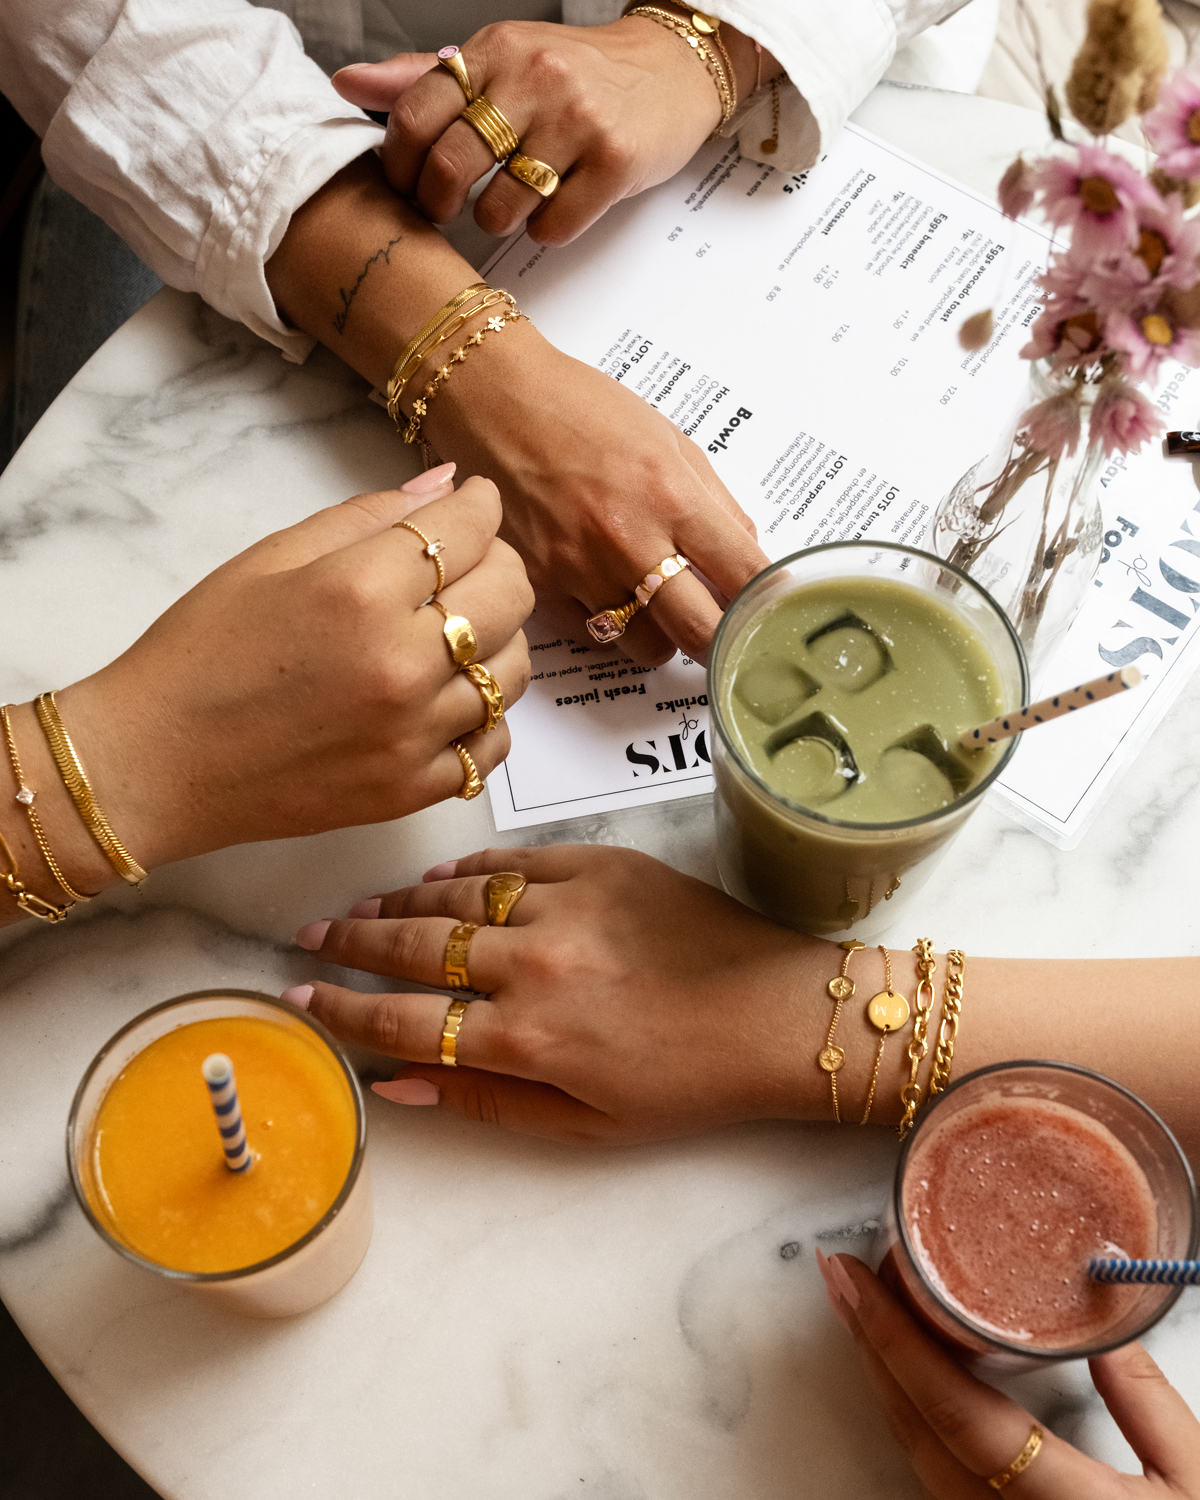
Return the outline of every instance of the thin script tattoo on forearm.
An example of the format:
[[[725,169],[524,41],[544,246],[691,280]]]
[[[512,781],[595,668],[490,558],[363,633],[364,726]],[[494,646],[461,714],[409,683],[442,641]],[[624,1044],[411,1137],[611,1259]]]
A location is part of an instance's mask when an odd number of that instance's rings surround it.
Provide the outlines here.
[[[377,251],[367,260],[351,289],[339,288],[338,294],[342,302],[342,311],[335,315],[333,320],[335,328],[339,335],[344,332],[351,306],[360,288],[374,265],[382,259],[385,264],[390,264],[390,251],[404,236],[398,235]]]

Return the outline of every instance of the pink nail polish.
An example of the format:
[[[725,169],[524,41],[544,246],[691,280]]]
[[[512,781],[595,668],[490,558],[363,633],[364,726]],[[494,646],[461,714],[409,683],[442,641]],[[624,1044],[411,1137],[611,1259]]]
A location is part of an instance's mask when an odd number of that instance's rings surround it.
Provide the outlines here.
[[[296,933],[295,940],[297,945],[310,951],[320,950],[331,924],[331,920],[322,920],[305,925]]]
[[[440,1091],[437,1086],[426,1080],[418,1078],[404,1078],[387,1082],[372,1083],[372,1091],[381,1097],[390,1101],[411,1106],[427,1106],[436,1105],[440,1099]]]
[[[860,1295],[842,1262],[840,1256],[836,1256],[829,1259],[828,1264],[835,1284],[839,1292],[851,1309],[857,1309],[860,1301]]]
[[[453,878],[456,872],[457,860],[447,860],[433,867],[425,872],[421,880],[426,883],[440,881]]]
[[[847,1331],[851,1331],[847,1313],[840,1297],[831,1284],[827,1280],[826,1287],[827,1295],[832,1309],[839,1322]]]
[[[291,987],[280,994],[280,999],[293,1005],[302,1010],[308,1010],[315,989],[310,983]]]
[[[403,492],[422,496],[431,494],[442,488],[451,481],[456,471],[456,462],[447,462],[412,478],[400,487]]]
[[[352,906],[346,915],[351,918],[370,919],[378,918],[381,910],[381,898],[369,898],[361,901]]]

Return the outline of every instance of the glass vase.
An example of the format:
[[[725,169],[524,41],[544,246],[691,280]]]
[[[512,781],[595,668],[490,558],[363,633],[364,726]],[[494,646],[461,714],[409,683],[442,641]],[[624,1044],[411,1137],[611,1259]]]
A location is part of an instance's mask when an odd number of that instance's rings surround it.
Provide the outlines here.
[[[993,596],[1008,615],[1021,640],[1035,677],[1078,613],[1092,585],[1100,559],[1103,532],[1098,481],[1102,450],[1082,437],[1074,453],[1053,459],[1031,443],[1028,433],[1019,429],[1028,408],[1053,396],[1075,391],[1085,436],[1097,386],[1058,376],[1038,361],[1031,366],[1029,385],[989,455],[966,472],[937,508],[932,529],[932,551],[966,573]]]

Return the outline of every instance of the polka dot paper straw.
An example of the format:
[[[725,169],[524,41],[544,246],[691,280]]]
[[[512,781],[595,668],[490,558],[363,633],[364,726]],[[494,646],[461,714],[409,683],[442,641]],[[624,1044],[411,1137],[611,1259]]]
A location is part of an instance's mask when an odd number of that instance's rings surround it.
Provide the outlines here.
[[[1139,685],[1143,679],[1139,669],[1127,666],[1119,671],[1095,679],[1006,715],[1002,715],[987,723],[963,733],[958,742],[963,748],[974,749],[1014,736],[1038,724],[1046,723]]]
[[[1192,1285],[1200,1284],[1200,1261],[1103,1258],[1089,1260],[1088,1272],[1091,1279],[1102,1283]]]
[[[244,1172],[253,1165],[254,1157],[248,1145],[231,1061],[225,1054],[212,1054],[202,1063],[202,1072],[209,1089],[224,1150],[226,1166],[233,1172]]]

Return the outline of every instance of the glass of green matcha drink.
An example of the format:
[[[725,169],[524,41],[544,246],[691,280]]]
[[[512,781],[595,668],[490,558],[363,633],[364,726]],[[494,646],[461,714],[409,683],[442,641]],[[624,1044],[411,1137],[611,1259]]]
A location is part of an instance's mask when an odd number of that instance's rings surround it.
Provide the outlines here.
[[[964,573],[929,554],[892,543],[862,541],[818,546],[782,560],[755,578],[728,607],[714,640],[708,671],[719,867],[729,893],[784,925],[815,934],[869,937],[890,925],[1016,749],[1016,738],[970,751],[957,746],[960,733],[1027,701],[1028,673],[1022,646],[1000,606]]]

